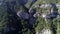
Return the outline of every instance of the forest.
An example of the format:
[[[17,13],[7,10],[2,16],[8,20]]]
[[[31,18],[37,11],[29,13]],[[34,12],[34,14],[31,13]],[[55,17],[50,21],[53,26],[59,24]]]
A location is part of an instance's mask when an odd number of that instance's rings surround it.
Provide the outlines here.
[[[46,33],[46,34],[60,34],[60,7],[59,6],[60,6],[60,0],[0,0],[0,34],[45,34]],[[49,32],[50,31],[50,32]],[[44,33],[45,32],[45,33]],[[47,33],[46,32],[47,32]]]

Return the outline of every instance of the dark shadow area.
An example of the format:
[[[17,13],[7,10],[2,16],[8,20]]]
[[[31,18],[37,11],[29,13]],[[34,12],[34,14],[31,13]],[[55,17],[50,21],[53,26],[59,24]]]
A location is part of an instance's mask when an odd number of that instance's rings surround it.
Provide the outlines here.
[[[35,32],[33,27],[31,27],[31,25],[33,26],[33,24],[35,23],[35,18],[32,17],[32,19],[19,19],[19,17],[17,16],[16,9],[18,10],[19,7],[19,5],[18,8],[15,9],[15,7],[14,7],[16,5],[16,1],[12,1],[10,2],[8,1],[6,2],[6,6],[7,6],[7,13],[9,14],[7,16],[8,17],[8,23],[6,24],[7,26],[5,28],[3,28],[3,30],[2,30],[2,34],[22,34],[23,32],[22,32],[22,29],[28,28],[27,29],[30,29],[31,32],[34,34],[35,34]],[[20,2],[19,4],[24,7],[24,12],[25,12],[29,14],[28,10],[29,11],[29,9],[24,6],[24,3],[26,3],[27,0],[25,1],[24,0],[19,0]],[[24,20],[24,23],[27,22],[27,24],[23,25],[21,21]],[[32,20],[32,22],[34,22],[34,23],[29,22]],[[29,16],[29,18],[31,17]],[[24,2],[23,1],[24,1]],[[23,2],[23,3],[22,2]],[[32,19],[33,19],[33,20]],[[31,24],[30,24],[31,23]],[[29,24],[30,24],[30,25]],[[27,30],[26,31],[27,31]],[[32,31],[33,31],[33,32]],[[33,33],[34,32],[34,33]]]
[[[15,1],[10,3],[12,3],[11,6],[9,2],[6,2],[7,8],[8,17],[7,15],[8,19],[8,21],[7,25],[3,30],[3,34],[22,34],[22,32],[19,33],[19,31],[23,30],[22,29],[22,25],[20,21],[21,20],[17,18],[19,17],[17,16],[15,11],[14,6],[16,2]]]

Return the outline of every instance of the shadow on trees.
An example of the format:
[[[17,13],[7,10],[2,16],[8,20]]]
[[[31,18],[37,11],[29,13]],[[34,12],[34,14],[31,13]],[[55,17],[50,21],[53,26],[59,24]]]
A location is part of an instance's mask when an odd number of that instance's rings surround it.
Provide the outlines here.
[[[8,2],[7,0],[6,4],[7,8],[7,13],[8,13],[7,17],[8,19],[8,23],[5,25],[8,25],[4,28],[3,29],[2,34],[22,34],[23,32],[22,33],[23,25],[21,23],[21,18],[20,20],[16,13],[16,10],[14,6],[16,5],[16,1]],[[28,21],[30,20],[28,19],[29,20],[25,20],[23,21],[27,21],[28,24],[23,26],[26,27],[24,28],[30,29],[31,32],[33,32],[31,31],[35,29],[31,27],[28,26],[30,26]],[[28,13],[28,8],[27,8],[23,5],[22,5],[27,13]],[[35,34],[35,32],[33,33]],[[19,6],[18,5],[18,7],[19,7]],[[18,10],[18,9],[17,8],[17,10]],[[27,30],[26,29],[26,31],[27,31]]]
[[[7,25],[3,30],[3,34],[22,34],[18,32],[22,30],[22,25],[20,21],[20,18],[19,20],[17,15],[16,14],[16,10],[15,12],[14,6],[16,2],[15,1],[10,3],[12,3],[11,6],[9,2],[6,2],[7,10],[8,16],[7,14],[8,21]]]

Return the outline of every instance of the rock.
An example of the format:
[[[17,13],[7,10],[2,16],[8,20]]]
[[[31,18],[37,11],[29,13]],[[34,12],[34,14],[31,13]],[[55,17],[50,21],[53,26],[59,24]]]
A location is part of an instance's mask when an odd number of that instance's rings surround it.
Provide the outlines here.
[[[23,12],[19,12],[16,14],[20,17],[18,18],[25,19],[29,19],[29,14],[25,12],[21,11]]]

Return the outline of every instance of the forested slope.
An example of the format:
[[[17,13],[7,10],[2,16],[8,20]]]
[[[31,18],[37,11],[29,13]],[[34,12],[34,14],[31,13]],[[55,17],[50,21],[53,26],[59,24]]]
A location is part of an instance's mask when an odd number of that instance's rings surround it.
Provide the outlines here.
[[[48,29],[49,28],[52,31],[52,34],[60,34],[60,18],[54,18],[52,19],[52,18],[47,19],[47,21],[45,21],[45,19],[43,18],[41,14],[45,14],[49,12],[45,12],[48,11],[50,8],[45,9],[45,8],[39,8],[38,6],[37,8],[35,6],[39,5],[39,6],[43,4],[60,4],[60,0],[0,0],[0,34],[37,34],[40,33],[43,29]],[[57,11],[59,10],[60,13],[59,7]],[[43,13],[40,12],[43,11]],[[54,9],[55,7],[53,7]],[[56,10],[53,10],[56,11]],[[41,14],[40,13],[41,13]],[[60,16],[60,15],[59,16]]]

